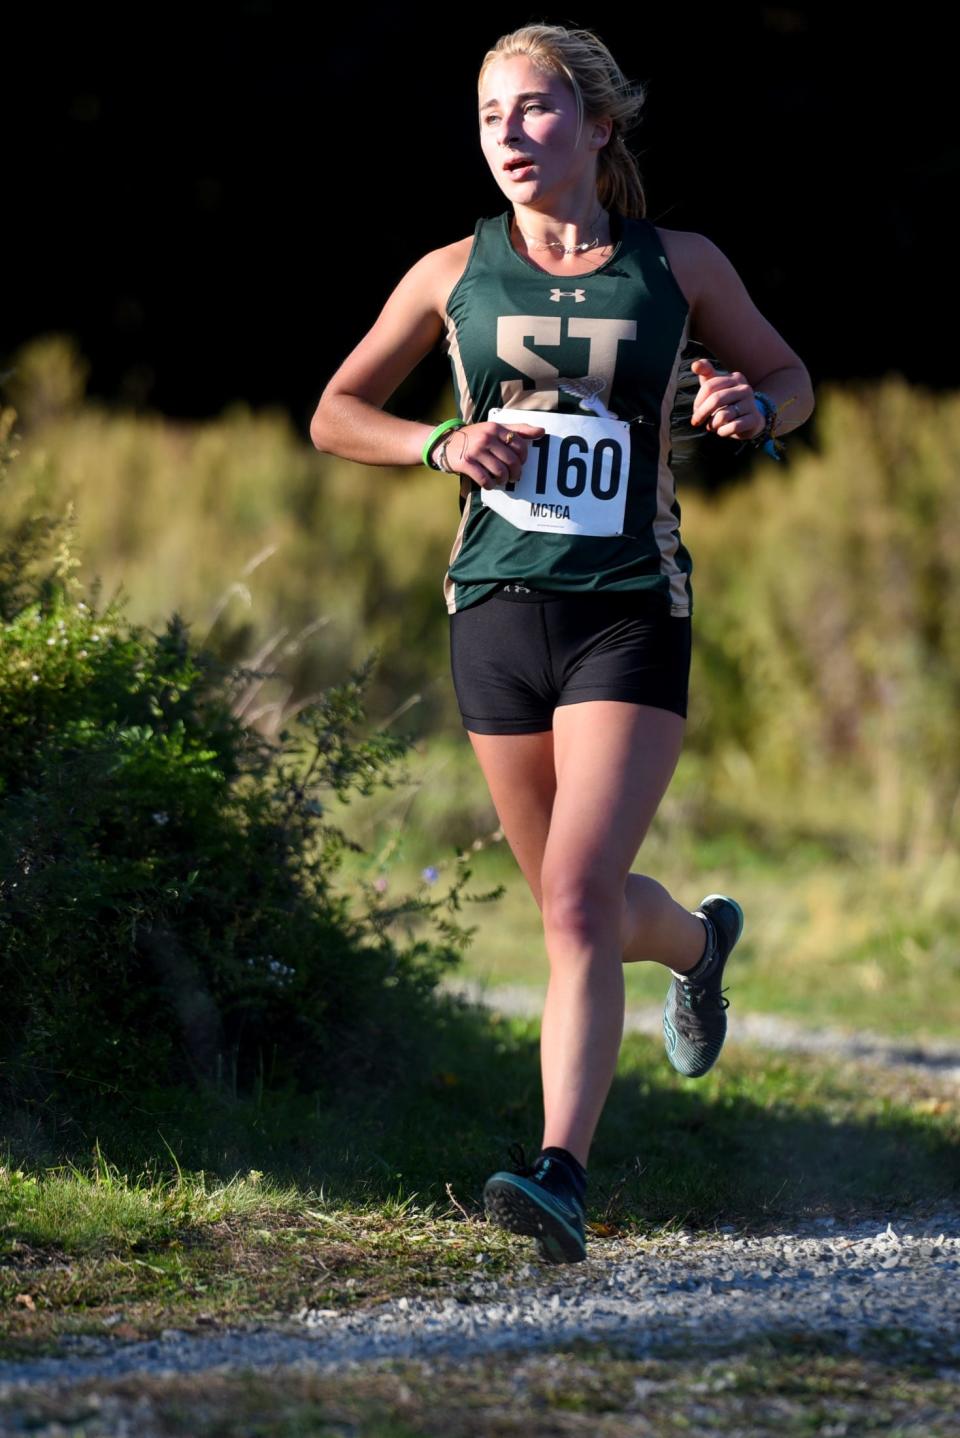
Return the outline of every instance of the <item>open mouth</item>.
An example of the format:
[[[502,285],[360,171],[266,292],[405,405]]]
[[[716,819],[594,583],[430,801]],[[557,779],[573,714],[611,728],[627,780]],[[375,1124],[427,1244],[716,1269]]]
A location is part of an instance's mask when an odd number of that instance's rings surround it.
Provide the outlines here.
[[[513,178],[524,178],[533,171],[535,167],[532,161],[521,160],[508,163],[505,167],[506,172]]]

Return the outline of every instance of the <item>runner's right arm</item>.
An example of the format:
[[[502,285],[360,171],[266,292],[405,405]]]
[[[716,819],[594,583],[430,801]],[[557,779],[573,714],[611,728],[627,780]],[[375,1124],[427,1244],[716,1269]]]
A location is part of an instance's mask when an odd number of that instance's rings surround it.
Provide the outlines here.
[[[384,306],[376,322],[328,381],[309,427],[315,449],[369,465],[421,465],[423,447],[434,426],[385,413],[383,407],[402,382],[439,341],[443,328],[440,292],[450,273],[442,249],[424,255],[401,279]],[[523,453],[499,440],[495,423],[484,423],[467,426],[475,437],[466,456],[466,430],[457,432],[463,435],[461,471],[484,485],[517,475],[527,446],[521,445]],[[513,426],[517,440],[543,431],[537,426]]]
[[[412,465],[422,463],[422,448],[434,426],[384,413],[383,407],[402,382],[437,343],[442,333],[442,319],[437,307],[440,251],[432,251],[416,262],[395,287],[374,324],[330,379],[322,393],[310,426],[311,439],[317,450],[371,465]]]

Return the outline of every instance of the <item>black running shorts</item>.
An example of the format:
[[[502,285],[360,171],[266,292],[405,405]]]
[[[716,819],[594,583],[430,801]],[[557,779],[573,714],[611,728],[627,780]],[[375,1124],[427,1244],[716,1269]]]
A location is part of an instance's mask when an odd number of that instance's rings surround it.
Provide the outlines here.
[[[477,733],[498,734],[550,731],[555,706],[599,699],[629,701],[666,709],[686,717],[691,648],[691,618],[671,616],[667,597],[651,590],[568,592],[542,591],[519,580],[450,615],[450,646],[453,683],[464,727]]]

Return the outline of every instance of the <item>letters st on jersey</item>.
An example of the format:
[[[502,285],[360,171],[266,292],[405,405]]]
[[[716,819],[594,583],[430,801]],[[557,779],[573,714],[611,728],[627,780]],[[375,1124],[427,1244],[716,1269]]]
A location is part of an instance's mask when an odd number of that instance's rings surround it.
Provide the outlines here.
[[[619,419],[512,408],[493,408],[487,418],[507,426],[516,423],[535,423],[545,429],[543,436],[528,441],[527,457],[516,481],[481,491],[482,502],[519,528],[572,534],[615,535],[623,533],[625,506],[630,465],[630,423]]]
[[[539,408],[552,397],[559,406],[561,371],[528,344],[559,347],[565,339],[587,341],[587,375],[597,380],[597,397],[605,409],[610,404],[619,343],[637,341],[637,320],[557,314],[499,316],[497,322],[497,356],[534,383],[539,396],[536,415],[514,408],[491,409],[487,418],[504,422],[536,422],[547,430],[542,439],[530,443],[526,460],[516,485],[482,490],[482,502],[519,528],[574,534],[615,535],[622,534],[630,464],[630,430],[627,421],[584,415],[555,413]],[[587,297],[585,287],[564,290],[556,287],[549,290],[551,300],[579,303]],[[524,381],[503,381],[504,399],[520,398]]]
[[[503,380],[500,387],[502,404],[511,405],[530,392],[530,381],[537,392],[537,409],[559,407],[561,371],[532,346],[560,348],[569,340],[586,341],[586,375],[602,377],[604,384],[598,396],[608,410],[611,406],[615,371],[621,342],[636,342],[638,327],[636,319],[597,318],[565,313],[544,315],[502,315],[497,318],[497,357],[519,372],[525,379]],[[586,299],[586,289],[569,290],[553,289],[550,293],[559,303],[574,304]]]

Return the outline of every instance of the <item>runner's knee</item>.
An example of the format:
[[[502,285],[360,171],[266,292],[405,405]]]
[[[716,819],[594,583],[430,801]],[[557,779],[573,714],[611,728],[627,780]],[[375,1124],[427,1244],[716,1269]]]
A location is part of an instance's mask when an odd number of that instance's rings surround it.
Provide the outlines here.
[[[562,935],[574,940],[593,942],[610,929],[619,934],[622,921],[624,887],[623,876],[595,871],[571,872],[569,868],[546,863],[541,872],[542,913],[545,932]]]

